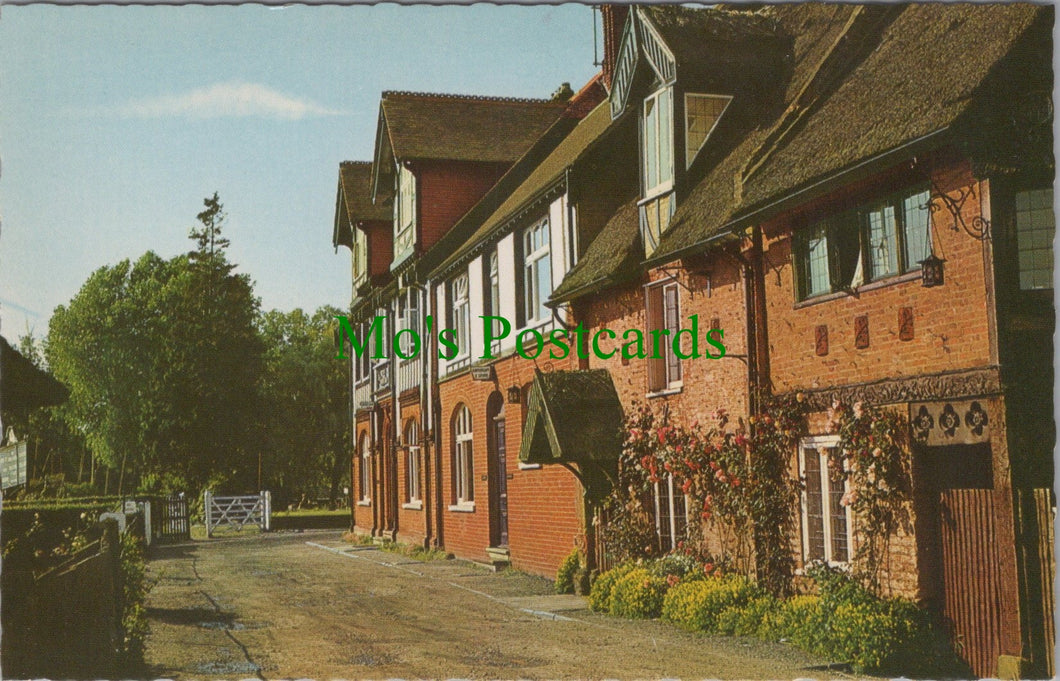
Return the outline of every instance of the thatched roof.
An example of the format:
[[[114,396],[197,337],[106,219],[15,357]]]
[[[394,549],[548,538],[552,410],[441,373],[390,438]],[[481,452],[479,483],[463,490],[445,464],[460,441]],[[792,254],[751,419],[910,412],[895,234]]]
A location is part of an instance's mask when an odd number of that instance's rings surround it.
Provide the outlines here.
[[[343,245],[352,248],[352,230],[360,221],[388,221],[392,219],[392,208],[389,203],[372,204],[371,196],[372,163],[363,161],[343,161],[340,167],[335,223],[333,231],[333,246]]]
[[[609,371],[602,369],[579,371],[558,371],[545,373],[535,370],[535,380],[530,389],[527,416],[519,457],[520,462],[533,464],[556,463],[583,464],[587,462],[610,463],[617,461],[622,445],[623,409]],[[586,414],[592,414],[592,418],[586,418]]]
[[[563,180],[567,169],[577,162],[604,134],[613,123],[606,102],[598,105],[563,137],[547,154],[526,170],[523,181],[513,188],[500,185],[490,192],[499,203],[485,219],[471,213],[449,232],[453,237],[446,239],[454,245],[461,244],[436,268],[432,275],[443,272],[470,256],[493,234],[502,229],[523,210]],[[469,226],[476,229],[469,236],[465,230]]]
[[[605,287],[620,283],[638,273],[643,251],[640,237],[638,208],[635,200],[620,207],[589,246],[575,267],[570,270],[550,297],[550,303],[566,302]]]
[[[999,74],[1011,65],[1004,61],[1036,20],[1051,29],[1053,8],[1025,4],[989,5],[927,3],[894,7],[802,4],[771,8],[783,28],[794,37],[792,74],[774,120],[747,133],[725,158],[718,160],[679,208],[650,263],[667,262],[694,248],[700,248],[744,219],[768,217],[766,208],[808,187],[875,157],[921,142],[936,145],[961,141],[961,135],[983,136],[981,119],[973,122],[964,115],[981,107],[973,107],[989,79],[1023,80],[1028,72]]]

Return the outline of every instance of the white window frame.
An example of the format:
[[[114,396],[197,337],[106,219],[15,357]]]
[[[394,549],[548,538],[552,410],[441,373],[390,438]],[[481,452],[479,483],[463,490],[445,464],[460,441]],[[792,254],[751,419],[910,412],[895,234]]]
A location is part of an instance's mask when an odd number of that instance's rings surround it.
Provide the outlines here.
[[[455,340],[457,344],[458,352],[451,362],[469,357],[470,353],[470,300],[469,275],[465,272],[451,280],[449,288],[449,309],[451,313],[452,328],[455,332]]]
[[[368,433],[362,433],[360,440],[360,473],[359,477],[360,487],[360,497],[358,504],[364,506],[371,506],[372,471],[371,448],[371,439]]]
[[[665,86],[645,97],[642,103],[640,122],[641,150],[640,157],[643,198],[649,198],[672,190],[674,175],[674,122],[673,89],[669,86]],[[654,157],[657,178],[653,181],[648,172],[648,158],[650,154]],[[668,103],[666,117],[659,115],[660,103],[663,99]],[[669,159],[664,163],[663,148],[669,148]],[[664,130],[662,126],[664,118],[668,129]],[[666,164],[666,177],[664,178],[663,168]]]
[[[398,297],[399,319],[399,331],[412,330],[416,336],[420,336],[420,326],[419,295],[417,290],[413,288],[408,288]],[[402,354],[411,355],[414,348],[413,335],[407,334],[400,335],[400,347]],[[410,362],[416,360],[415,356],[407,359],[398,357],[400,362]],[[422,337],[421,339],[421,352],[422,350]]]
[[[499,253],[495,248],[490,254],[487,263],[486,283],[487,281],[486,301],[488,308],[487,314],[494,316],[501,316],[500,276],[499,271]],[[492,323],[492,333],[495,339],[500,335],[502,323],[498,320]],[[495,352],[499,350],[501,341],[497,339],[492,342],[491,351]]]
[[[522,242],[524,258],[523,279],[523,288],[525,327],[531,327],[546,323],[551,319],[551,311],[544,305],[552,291],[551,250],[550,227],[547,216],[525,230],[522,235]],[[538,286],[538,277],[547,277],[547,295]]]
[[[837,448],[841,442],[839,436],[827,435],[805,437],[800,440],[798,454],[799,475],[804,484],[800,495],[801,541],[803,566],[819,558],[810,559],[810,533],[806,487],[806,457],[809,449],[818,457],[821,472],[822,514],[824,557],[824,562],[833,567],[845,567],[849,565],[854,549],[853,513],[849,505],[844,507],[847,539],[847,560],[843,561],[835,560],[833,555],[832,528],[830,505],[830,471],[827,450]],[[844,479],[843,488],[844,495],[849,492],[849,481]]]
[[[394,253],[396,257],[411,250],[415,243],[416,189],[416,180],[414,174],[402,164],[398,164],[395,178],[397,194],[394,201]]]
[[[353,227],[353,277],[355,282],[359,282],[367,277],[367,236],[360,228]]]
[[[661,550],[668,552],[676,549],[677,543],[681,541],[687,530],[688,522],[688,505],[686,496],[675,482],[673,474],[667,474],[665,478],[655,483],[652,489],[654,508],[655,531]],[[662,512],[660,490],[660,485],[667,485],[668,497],[667,497],[669,525],[668,529],[670,546],[665,546],[663,542],[662,521]],[[682,508],[681,515],[684,519],[684,526],[678,529],[678,503]]]
[[[422,502],[420,484],[420,462],[421,448],[419,444],[419,427],[416,421],[410,419],[405,428],[404,437],[404,444],[407,448],[406,455],[406,483],[405,487],[406,501],[402,508],[413,510],[422,510]]]
[[[473,511],[475,507],[474,494],[473,426],[471,413],[467,405],[461,404],[456,409],[453,419],[453,454],[452,458],[453,472],[453,504],[449,507],[449,511]]]

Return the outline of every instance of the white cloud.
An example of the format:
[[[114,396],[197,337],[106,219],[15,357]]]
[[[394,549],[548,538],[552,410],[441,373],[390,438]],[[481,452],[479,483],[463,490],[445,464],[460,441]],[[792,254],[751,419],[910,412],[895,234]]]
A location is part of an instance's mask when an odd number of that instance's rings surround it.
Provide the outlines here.
[[[328,108],[305,99],[294,98],[259,84],[240,82],[226,82],[186,92],[131,101],[116,108],[118,113],[124,116],[138,118],[159,118],[182,117],[203,119],[225,117],[259,117],[289,120],[299,120],[307,117],[345,115],[345,112]]]

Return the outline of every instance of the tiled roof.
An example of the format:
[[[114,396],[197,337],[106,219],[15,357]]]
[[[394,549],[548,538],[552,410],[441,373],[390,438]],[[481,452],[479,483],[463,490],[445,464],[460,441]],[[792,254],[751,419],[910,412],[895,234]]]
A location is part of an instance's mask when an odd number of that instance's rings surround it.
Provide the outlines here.
[[[391,219],[392,209],[389,204],[383,203],[376,205],[371,202],[372,163],[360,161],[344,161],[340,165],[338,196],[333,234],[333,246],[343,245],[353,248],[352,229],[359,221],[387,221]]]
[[[581,157],[608,129],[612,123],[606,102],[599,105],[583,119],[541,160],[525,175],[525,179],[513,189],[498,185],[497,189],[502,191],[504,195],[496,197],[500,203],[480,224],[468,224],[463,220],[450,232],[460,244],[434,271],[443,271],[467,255],[494,231],[501,228],[521,210],[530,201],[552,187],[563,178],[565,171]],[[465,226],[476,229],[470,236],[463,230]]]
[[[387,91],[382,94],[381,111],[389,143],[397,160],[441,160],[510,163],[519,158],[529,147],[564,111],[566,104],[542,99],[520,99]]]

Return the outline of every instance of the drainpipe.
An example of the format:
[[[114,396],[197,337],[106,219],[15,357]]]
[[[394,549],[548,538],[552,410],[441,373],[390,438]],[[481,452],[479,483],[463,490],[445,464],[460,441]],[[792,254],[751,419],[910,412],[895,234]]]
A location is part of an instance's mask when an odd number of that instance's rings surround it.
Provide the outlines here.
[[[765,269],[762,231],[760,225],[752,228],[751,270],[752,279],[752,301],[753,309],[748,311],[753,321],[755,356],[754,369],[756,409],[762,409],[762,403],[772,392],[770,370],[767,317],[767,309],[765,295]]]
[[[421,430],[421,453],[424,469],[421,475],[431,492],[433,487],[430,483],[432,472],[431,459],[434,449],[431,442],[430,384],[431,351],[426,327],[424,324],[421,328],[422,335],[421,352],[421,377],[419,389],[419,395]],[[424,548],[430,548],[434,533],[432,522],[434,515],[430,491],[424,490],[420,493],[424,504],[425,526]],[[429,285],[416,285],[415,289],[420,293],[420,302],[421,320],[431,313]]]
[[[387,435],[390,439],[390,451],[387,463],[388,465],[390,484],[388,485],[390,494],[387,503],[392,527],[387,529],[392,533],[391,539],[396,541],[398,528],[398,497],[399,493],[397,481],[398,435],[401,431],[400,395],[397,383],[397,363],[399,359],[391,346],[389,362],[390,388],[392,400],[391,411],[392,411],[391,428]],[[390,319],[394,321],[397,303],[397,299],[391,302]],[[396,330],[392,328],[391,333],[392,339]],[[400,286],[398,295],[400,298]]]

